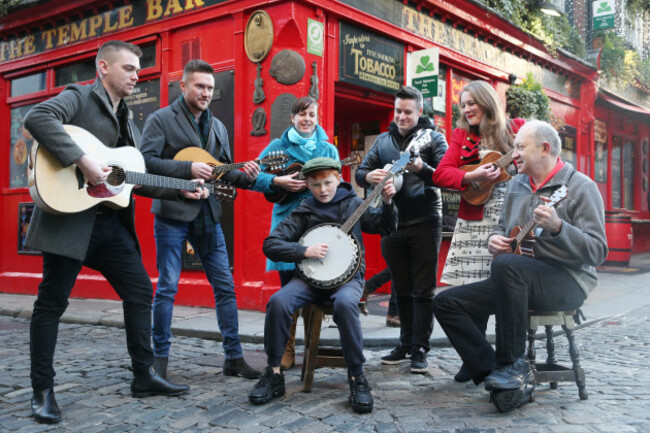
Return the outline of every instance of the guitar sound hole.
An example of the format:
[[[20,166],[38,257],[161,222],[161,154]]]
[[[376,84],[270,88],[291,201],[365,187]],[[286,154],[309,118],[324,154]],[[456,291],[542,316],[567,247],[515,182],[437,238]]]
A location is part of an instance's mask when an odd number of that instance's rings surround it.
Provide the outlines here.
[[[113,186],[117,186],[121,185],[125,182],[126,174],[123,168],[119,166],[115,165],[110,165],[112,172],[108,176],[106,181],[109,185]]]

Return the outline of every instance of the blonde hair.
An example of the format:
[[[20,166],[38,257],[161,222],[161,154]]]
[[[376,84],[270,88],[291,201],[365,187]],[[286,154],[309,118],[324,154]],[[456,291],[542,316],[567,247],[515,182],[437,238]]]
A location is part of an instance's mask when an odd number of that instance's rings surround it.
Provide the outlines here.
[[[460,94],[461,99],[464,92],[468,92],[483,111],[483,116],[478,127],[478,133],[480,134],[482,143],[489,149],[506,153],[513,149],[513,143],[514,139],[512,131],[508,131],[505,115],[500,103],[497,93],[491,85],[484,81],[472,81],[463,88]],[[465,117],[461,116],[457,123],[458,127],[465,130],[469,133],[471,128]]]

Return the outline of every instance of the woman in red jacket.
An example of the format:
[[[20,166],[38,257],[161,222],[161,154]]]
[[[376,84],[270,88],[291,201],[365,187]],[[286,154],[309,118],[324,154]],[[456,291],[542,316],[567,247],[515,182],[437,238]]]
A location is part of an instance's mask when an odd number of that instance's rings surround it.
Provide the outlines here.
[[[464,87],[460,95],[460,106],[462,115],[458,122],[458,127],[453,130],[449,148],[432,176],[436,186],[464,191],[471,182],[492,181],[498,178],[501,170],[492,164],[485,164],[471,171],[462,171],[459,167],[469,164],[477,164],[489,152],[498,152],[504,155],[512,150],[514,137],[519,128],[526,122],[522,119],[507,121],[495,90],[489,83],[482,81],[472,81]],[[457,221],[446,262],[441,278],[441,282],[450,285],[462,285],[489,278],[492,257],[487,248],[487,237],[498,222],[507,181],[496,184],[490,199],[483,205],[473,205],[461,198]],[[454,378],[459,381],[468,380],[472,377],[463,377],[463,368]]]

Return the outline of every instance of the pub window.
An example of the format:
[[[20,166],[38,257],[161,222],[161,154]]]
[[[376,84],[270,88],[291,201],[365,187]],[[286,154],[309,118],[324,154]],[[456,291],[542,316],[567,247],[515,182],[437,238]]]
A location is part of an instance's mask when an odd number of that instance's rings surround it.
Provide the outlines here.
[[[96,68],[94,59],[88,59],[88,60],[78,63],[63,66],[55,69],[55,87],[63,86],[69,84],[93,80],[96,76]]]
[[[458,119],[462,116],[462,112],[460,106],[460,94],[463,88],[472,81],[475,79],[468,76],[464,76],[458,73],[454,72],[451,77],[451,91],[452,113],[452,129],[456,128]]]
[[[156,65],[156,44],[151,44],[149,45],[140,47],[143,54],[140,59],[140,63],[141,69],[152,67]]]
[[[45,90],[46,88],[46,72],[44,71],[38,73],[14,79],[11,82],[11,97],[16,97]]]

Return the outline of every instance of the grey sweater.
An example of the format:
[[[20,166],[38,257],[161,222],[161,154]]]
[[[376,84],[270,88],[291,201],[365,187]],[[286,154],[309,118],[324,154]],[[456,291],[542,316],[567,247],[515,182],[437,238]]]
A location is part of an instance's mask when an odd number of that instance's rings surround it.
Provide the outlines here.
[[[534,248],[535,259],[554,260],[560,265],[564,266],[584,291],[587,297],[597,284],[597,276],[595,268],[605,260],[608,252],[604,221],[604,204],[596,185],[590,178],[575,170],[571,164],[565,162],[564,167],[544,186],[533,193],[530,185],[529,176],[521,174],[514,177],[509,184],[503,206],[498,228],[490,236],[497,234],[508,237],[515,226],[522,226],[532,219],[534,209],[541,203],[540,196],[550,197],[560,185],[568,185],[568,196],[556,209],[558,215],[563,221],[560,232],[554,235],[545,230],[534,231],[537,236]]]

